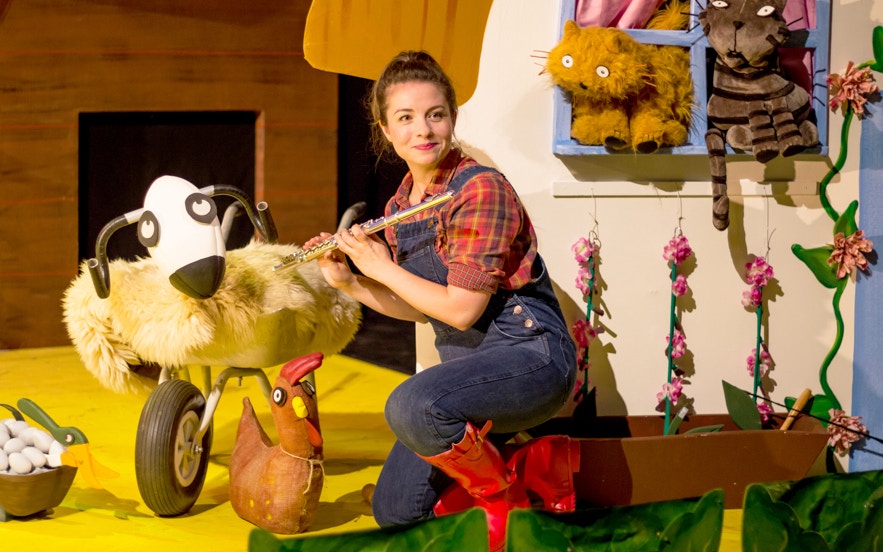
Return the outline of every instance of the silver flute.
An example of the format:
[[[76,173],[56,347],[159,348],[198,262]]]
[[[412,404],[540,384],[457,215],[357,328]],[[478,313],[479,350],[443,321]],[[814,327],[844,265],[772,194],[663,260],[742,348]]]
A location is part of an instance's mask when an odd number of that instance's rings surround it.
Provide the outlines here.
[[[443,203],[453,198],[455,192],[451,190],[434,196],[418,204],[388,216],[370,220],[360,225],[367,235],[374,234],[385,228],[396,224],[403,220],[419,213],[427,209]],[[288,255],[282,259],[282,263],[274,266],[273,271],[280,271],[320,257],[327,252],[337,249],[338,245],[333,237],[332,237],[313,247]]]

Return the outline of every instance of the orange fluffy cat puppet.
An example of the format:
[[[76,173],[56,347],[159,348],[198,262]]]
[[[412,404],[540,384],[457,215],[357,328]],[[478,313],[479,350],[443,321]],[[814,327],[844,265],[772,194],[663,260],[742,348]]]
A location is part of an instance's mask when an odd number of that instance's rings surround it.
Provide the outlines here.
[[[573,21],[566,21],[562,39],[549,54],[545,68],[554,82],[568,94],[572,105],[571,136],[583,145],[603,145],[614,150],[630,148],[639,153],[652,153],[664,146],[677,146],[686,142],[692,114],[692,85],[689,53],[683,48],[642,44],[620,29],[601,27],[580,27]],[[664,29],[683,28],[687,21],[688,4],[673,0],[648,24],[648,28]]]

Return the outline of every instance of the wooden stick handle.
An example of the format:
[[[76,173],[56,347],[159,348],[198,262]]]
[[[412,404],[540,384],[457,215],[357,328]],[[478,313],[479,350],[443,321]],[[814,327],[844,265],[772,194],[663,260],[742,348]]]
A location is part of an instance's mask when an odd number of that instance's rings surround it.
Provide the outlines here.
[[[805,388],[796,400],[780,428],[783,431],[788,430],[800,412],[811,397],[811,389]]]

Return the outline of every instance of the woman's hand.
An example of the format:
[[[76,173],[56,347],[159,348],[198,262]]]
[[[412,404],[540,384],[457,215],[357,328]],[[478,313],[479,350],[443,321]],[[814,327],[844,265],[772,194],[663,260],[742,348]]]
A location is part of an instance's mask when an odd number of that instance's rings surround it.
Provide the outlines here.
[[[332,287],[336,289],[344,289],[352,286],[357,279],[350,269],[343,254],[340,250],[332,250],[325,253],[317,259],[321,271],[327,283]],[[304,243],[302,247],[305,250],[320,244],[332,237],[332,235],[326,232],[322,232],[319,236],[312,238]]]
[[[364,275],[375,280],[380,280],[380,275],[383,270],[395,265],[387,245],[376,234],[368,235],[360,225],[353,225],[350,229],[342,231],[334,236],[340,250],[347,255]]]

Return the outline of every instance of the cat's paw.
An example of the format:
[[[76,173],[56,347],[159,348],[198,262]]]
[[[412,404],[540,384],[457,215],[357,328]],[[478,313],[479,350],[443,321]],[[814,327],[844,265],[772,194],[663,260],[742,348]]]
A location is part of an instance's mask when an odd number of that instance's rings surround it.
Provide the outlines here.
[[[625,136],[621,133],[615,132],[608,135],[604,138],[604,145],[609,148],[615,150],[620,150],[628,148],[627,136]]]
[[[663,137],[661,132],[657,134],[641,136],[636,138],[633,145],[635,151],[639,153],[648,154],[656,152],[662,144]]]
[[[752,150],[753,146],[752,134],[749,127],[742,125],[734,125],[727,130],[726,135],[726,142],[734,149],[746,151]]]

